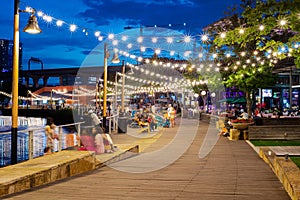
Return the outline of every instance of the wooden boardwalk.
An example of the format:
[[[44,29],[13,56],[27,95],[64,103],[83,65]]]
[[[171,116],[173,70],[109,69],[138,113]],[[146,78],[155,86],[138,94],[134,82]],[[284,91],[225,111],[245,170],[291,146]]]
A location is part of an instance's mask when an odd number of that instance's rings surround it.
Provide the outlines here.
[[[116,170],[109,167],[100,168],[90,172],[29,191],[10,196],[3,199],[20,199],[24,200],[59,199],[69,200],[80,199],[101,199],[110,200],[108,199],[133,200],[139,199],[148,200],[163,200],[167,199],[176,200],[184,199],[223,200],[286,200],[290,199],[277,178],[269,167],[245,141],[231,141],[221,136],[213,149],[205,158],[199,159],[199,150],[204,138],[208,127],[207,123],[200,122],[196,136],[191,145],[183,155],[173,163],[159,170],[146,173],[129,173]],[[164,130],[160,137],[153,141],[144,151],[144,153],[154,152],[169,143],[174,137],[177,128],[170,128]],[[115,143],[127,143],[136,142],[136,138],[129,137],[126,133],[112,136]],[[140,141],[145,141],[148,139],[144,139]],[[215,135],[219,132],[216,130]]]

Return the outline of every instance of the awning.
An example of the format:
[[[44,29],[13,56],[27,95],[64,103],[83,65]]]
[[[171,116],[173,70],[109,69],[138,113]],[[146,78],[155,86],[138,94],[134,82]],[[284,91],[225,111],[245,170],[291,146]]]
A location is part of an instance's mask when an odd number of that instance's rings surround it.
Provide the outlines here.
[[[231,104],[235,104],[246,103],[246,98],[244,97],[231,97],[229,98],[223,99],[218,101],[218,102],[223,103],[225,102]]]

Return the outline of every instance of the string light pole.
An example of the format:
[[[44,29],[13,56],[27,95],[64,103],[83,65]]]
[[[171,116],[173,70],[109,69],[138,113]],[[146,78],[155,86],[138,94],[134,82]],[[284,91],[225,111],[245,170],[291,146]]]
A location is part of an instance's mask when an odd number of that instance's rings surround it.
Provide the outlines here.
[[[107,60],[109,56],[108,50],[107,47],[107,43],[104,43],[104,64],[103,79],[103,118],[102,125],[104,133],[106,133],[106,124],[107,108]]]
[[[125,63],[123,59],[122,62],[122,86],[121,103],[121,113],[119,114],[118,123],[118,133],[126,133],[127,131],[127,119],[125,115],[124,97],[125,77]],[[115,64],[120,62],[120,60],[116,51],[115,51],[112,59],[112,63],[116,63]],[[117,74],[116,72],[115,83],[115,102],[116,104],[117,98]]]
[[[34,14],[36,12],[32,9],[20,10],[19,9],[20,0],[14,0],[14,25],[13,34],[14,32],[13,41],[13,58],[12,81],[12,114],[11,137],[11,164],[16,164],[17,162],[17,151],[18,121],[18,95],[19,73],[19,47],[20,49],[19,40],[19,12],[26,12],[31,13],[31,15],[26,26],[23,30],[25,32],[32,34],[36,34],[41,32],[41,30],[38,25],[37,20]]]
[[[125,64],[123,59],[122,62],[122,85],[121,102],[121,111],[119,115],[118,124],[119,125],[118,129],[118,133],[126,133],[127,131],[127,117],[124,115],[126,114],[125,111],[124,101],[125,101],[124,95],[125,85]]]
[[[122,89],[121,104],[121,108],[122,116],[123,118],[125,113],[124,98],[124,92],[125,88],[124,90],[125,84],[125,67],[124,60],[122,60]]]

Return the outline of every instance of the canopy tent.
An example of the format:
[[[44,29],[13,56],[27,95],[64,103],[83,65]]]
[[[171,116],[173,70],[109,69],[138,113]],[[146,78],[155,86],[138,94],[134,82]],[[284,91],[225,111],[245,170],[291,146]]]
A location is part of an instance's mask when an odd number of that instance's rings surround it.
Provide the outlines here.
[[[218,102],[223,103],[225,102],[229,104],[237,104],[246,103],[246,98],[244,97],[229,97],[231,98],[226,98],[218,101]]]

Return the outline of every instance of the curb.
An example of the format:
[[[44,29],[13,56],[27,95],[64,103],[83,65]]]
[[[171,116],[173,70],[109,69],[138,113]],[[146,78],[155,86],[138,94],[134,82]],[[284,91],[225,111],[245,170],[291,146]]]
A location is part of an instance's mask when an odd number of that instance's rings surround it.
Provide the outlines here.
[[[13,165],[8,166],[0,169],[0,198],[5,196],[10,195],[37,187],[70,177],[74,176],[103,167],[107,165],[133,156],[139,154],[139,145],[129,145],[124,147],[115,153],[97,156],[93,151],[82,151],[66,150],[49,155],[40,157]]]
[[[246,142],[250,145],[263,160],[272,170],[282,184],[284,188],[292,200],[299,200],[300,198],[300,170],[296,164],[292,161],[283,157],[279,156],[275,156],[277,155],[271,150],[267,147],[255,147],[251,142],[247,140]]]

